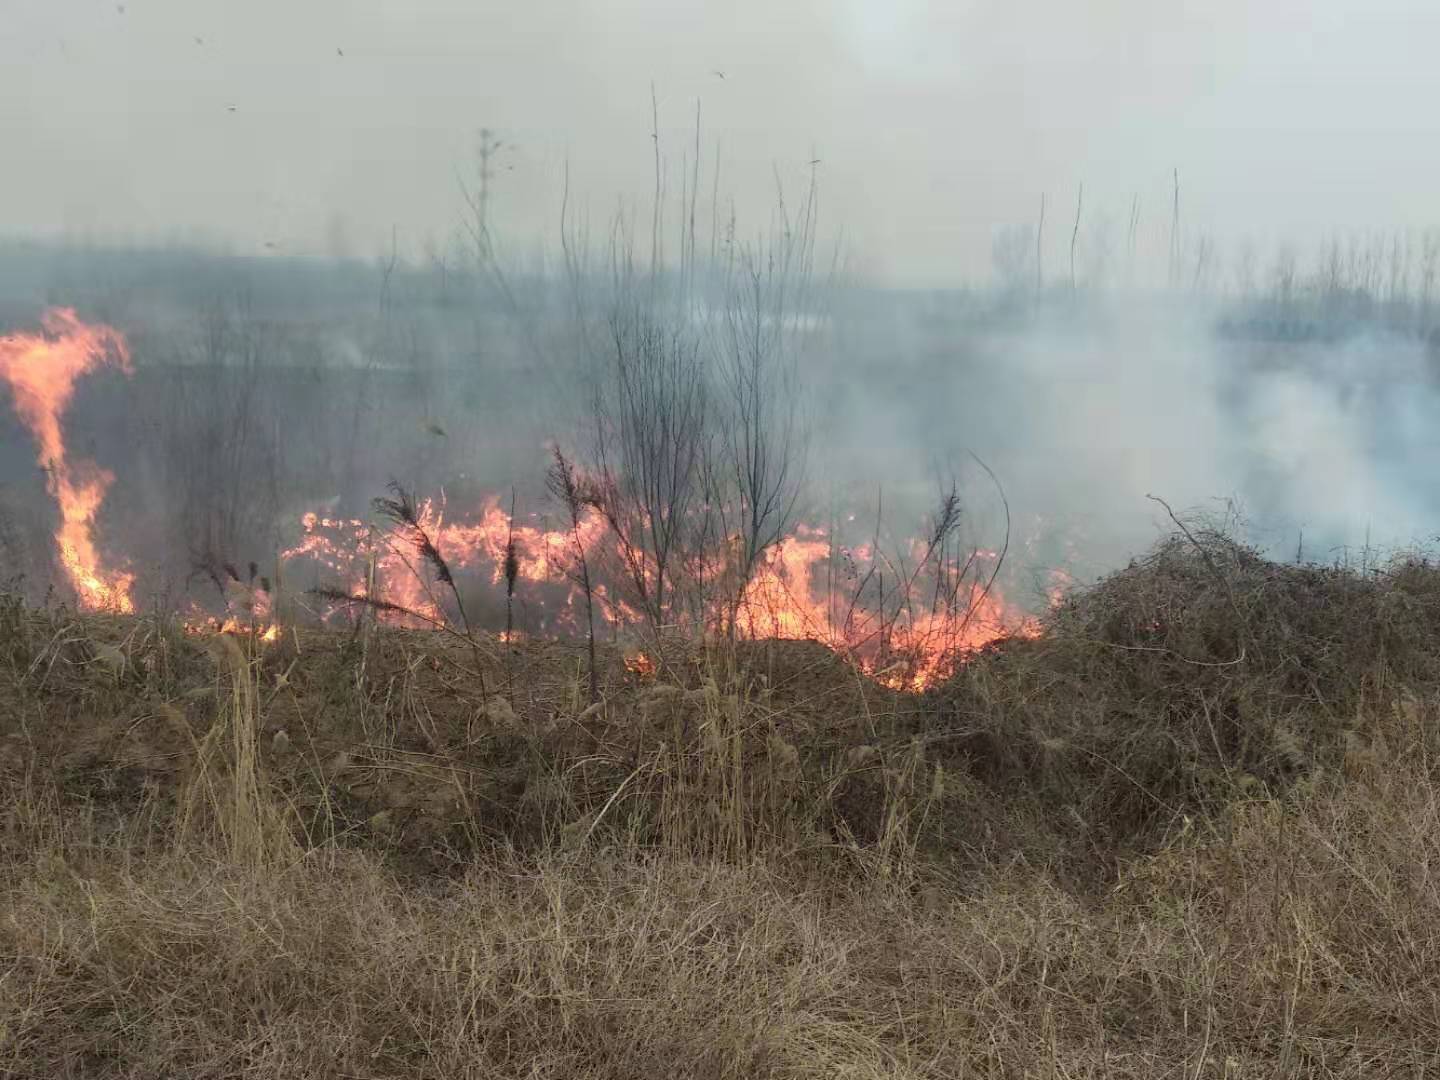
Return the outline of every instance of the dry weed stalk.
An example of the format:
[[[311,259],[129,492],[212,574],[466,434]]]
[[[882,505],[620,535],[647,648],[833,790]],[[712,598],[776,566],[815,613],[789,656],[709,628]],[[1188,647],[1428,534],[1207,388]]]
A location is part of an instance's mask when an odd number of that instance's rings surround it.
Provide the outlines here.
[[[514,535],[516,496],[512,485],[512,495],[508,520],[508,530],[503,565],[503,572],[506,588],[506,624],[504,640],[508,643],[513,642],[513,606],[515,590],[519,574],[519,560]]]
[[[177,843],[186,844],[202,822],[215,830],[230,865],[259,870],[294,858],[296,846],[288,815],[263,778],[259,747],[262,720],[257,656],[246,651],[234,634],[213,634],[206,646],[214,663],[217,714],[208,732],[198,741],[177,710],[172,719],[189,738],[193,754],[177,820]],[[252,636],[245,643],[252,650],[256,647]]]
[[[395,526],[402,540],[413,547],[420,557],[422,566],[429,566],[437,579],[449,589],[461,621],[461,630],[456,630],[446,619],[433,617],[373,595],[373,569],[370,576],[372,591],[363,597],[345,590],[325,586],[311,590],[312,594],[335,603],[357,606],[364,610],[402,615],[426,623],[467,643],[470,647],[474,664],[473,673],[479,683],[482,699],[488,697],[479,642],[468,617],[457,583],[449,565],[422,520],[414,495],[396,481],[390,483],[391,496],[375,498],[374,505],[377,513]],[[411,567],[413,572],[424,581],[419,567]]]
[[[553,450],[553,461],[547,473],[547,488],[564,508],[574,549],[575,562],[572,577],[581,588],[585,603],[589,685],[589,702],[593,705],[598,699],[598,675],[596,655],[594,608],[594,591],[591,575],[589,556],[581,537],[580,528],[587,509],[593,505],[593,497],[588,488],[588,483],[557,445]]]

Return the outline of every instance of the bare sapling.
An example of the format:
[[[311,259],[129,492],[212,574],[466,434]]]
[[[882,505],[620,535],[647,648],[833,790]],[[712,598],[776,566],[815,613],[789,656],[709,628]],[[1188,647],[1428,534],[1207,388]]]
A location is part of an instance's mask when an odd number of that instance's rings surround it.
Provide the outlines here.
[[[807,433],[802,412],[798,357],[813,296],[813,255],[817,202],[813,173],[810,187],[793,217],[785,208],[782,196],[781,232],[765,247],[734,249],[723,269],[723,307],[709,338],[721,423],[714,455],[706,462],[711,471],[708,504],[721,516],[722,535],[734,538],[734,561],[725,616],[725,633],[733,635],[745,593],[758,567],[791,527],[804,480]]]
[[[824,329],[817,315],[814,262],[818,200],[814,166],[802,200],[788,202],[777,170],[777,212],[773,229],[750,243],[739,241],[733,214],[722,228],[719,190],[712,192],[710,255],[705,264],[696,230],[701,154],[700,113],[695,114],[694,160],[686,156],[680,188],[678,263],[668,262],[660,237],[668,219],[656,100],[651,101],[656,180],[648,264],[623,213],[612,222],[600,265],[590,272],[582,239],[570,226],[568,178],[561,214],[561,242],[577,346],[588,363],[584,498],[610,533],[605,544],[588,551],[588,573],[614,585],[617,608],[657,637],[669,630],[734,634],[755,575],[793,527],[805,475],[806,425],[800,388],[799,358],[809,338]]]
[[[1069,263],[1071,292],[1074,293],[1076,289],[1075,257],[1080,227],[1083,202],[1083,181],[1078,188],[1076,211],[1070,246],[1070,256]]]
[[[611,352],[594,394],[595,481],[589,493],[591,503],[603,516],[615,537],[628,592],[656,633],[668,624],[678,569],[683,567],[695,510],[702,500],[709,395],[703,356],[685,328],[665,324],[652,308],[624,297],[609,318]]]

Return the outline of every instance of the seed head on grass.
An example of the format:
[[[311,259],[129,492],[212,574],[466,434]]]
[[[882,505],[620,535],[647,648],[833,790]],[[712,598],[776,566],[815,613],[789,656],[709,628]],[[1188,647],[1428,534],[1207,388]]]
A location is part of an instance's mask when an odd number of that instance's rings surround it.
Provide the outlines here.
[[[418,504],[414,495],[393,479],[389,485],[390,497],[377,497],[373,504],[376,514],[393,522],[398,531],[414,546],[423,561],[431,566],[438,580],[448,587],[453,598],[463,627],[463,637],[471,646],[482,696],[486,696],[479,645],[475,637],[457,584],[449,566],[421,520]],[[377,610],[386,610],[385,605],[366,599],[367,604]],[[415,614],[395,604],[388,609]],[[451,629],[442,621],[437,624],[441,629]],[[349,597],[352,602],[357,598]]]
[[[513,597],[519,571],[519,562],[516,544],[513,538],[513,526],[511,538],[507,541],[504,565],[504,575],[506,583],[507,598]]]
[[[507,597],[513,596],[519,570],[519,562],[515,542],[513,536],[507,543],[504,570],[507,589]]]
[[[423,560],[432,567],[438,579],[453,590],[456,586],[451,570],[420,519],[419,508],[413,494],[396,481],[389,483],[390,497],[378,497],[372,501],[376,513],[392,522],[397,528],[413,545]]]
[[[589,663],[589,693],[592,706],[598,699],[598,683],[594,620],[594,588],[590,573],[588,558],[580,534],[580,524],[588,508],[594,505],[591,492],[592,485],[557,446],[552,448],[554,460],[547,473],[547,489],[565,507],[575,552],[575,570],[572,575],[582,589],[585,601]]]
[[[361,606],[381,613],[398,615],[426,621],[432,621],[422,613],[398,604],[375,597],[352,593],[347,590],[330,586],[320,586],[308,590],[309,595],[337,604],[354,605]]]
[[[513,603],[516,584],[519,572],[519,559],[514,535],[515,513],[515,491],[513,487],[508,526],[508,533],[503,567],[506,586],[506,622],[505,639],[507,643],[513,642]]]

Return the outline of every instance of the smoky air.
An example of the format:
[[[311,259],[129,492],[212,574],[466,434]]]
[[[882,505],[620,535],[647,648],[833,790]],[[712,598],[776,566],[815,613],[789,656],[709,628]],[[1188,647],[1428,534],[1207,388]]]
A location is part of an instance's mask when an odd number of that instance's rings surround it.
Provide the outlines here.
[[[1353,161],[1296,116],[1295,86],[1311,86],[1307,115],[1340,131],[1354,115],[1324,76],[1340,62],[1372,72],[1406,52],[1398,22],[1351,27],[1339,5],[1320,9],[1308,52],[1297,50],[1277,15],[1222,4],[1206,28],[1138,6],[1056,18],[1020,88],[1000,60],[1025,33],[1019,15],[855,3],[824,9],[794,4],[760,42],[701,4],[694,36],[656,12],[538,8],[502,25],[493,14],[427,8],[297,14],[273,35],[266,14],[143,3],[83,13],[21,3],[4,46],[10,143],[27,162],[0,208],[0,357],[10,392],[0,493],[7,566],[24,595],[120,612],[164,605],[197,629],[300,620],[563,637],[659,632],[817,639],[904,685],[927,685],[991,641],[1031,633],[1069,590],[1123,566],[1183,522],[1200,522],[1285,561],[1362,566],[1427,545],[1440,528],[1440,507],[1420,476],[1435,431],[1438,234],[1419,195],[1435,168],[1407,138],[1430,67],[1370,80],[1390,119],[1367,134],[1369,195],[1354,189]],[[140,63],[189,88],[179,98],[139,79],[100,89]],[[588,32],[622,44],[600,54],[579,47]],[[1126,97],[1127,79],[1153,88],[1143,104]]]

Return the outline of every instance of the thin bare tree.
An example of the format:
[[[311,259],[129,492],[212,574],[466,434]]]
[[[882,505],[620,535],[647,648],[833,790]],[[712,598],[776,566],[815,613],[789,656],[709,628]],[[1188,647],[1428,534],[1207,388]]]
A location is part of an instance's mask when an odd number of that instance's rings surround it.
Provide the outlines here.
[[[735,541],[726,621],[731,632],[745,592],[758,566],[791,527],[804,478],[807,437],[801,401],[798,355],[803,337],[811,331],[816,289],[812,270],[816,215],[816,195],[813,174],[810,187],[793,217],[782,210],[781,227],[768,245],[737,250],[725,267],[720,317],[711,339],[721,430],[710,462],[709,505],[721,518],[721,532]]]
[[[639,296],[622,296],[608,316],[609,354],[593,388],[595,484],[591,493],[593,505],[604,515],[616,539],[630,595],[656,631],[665,625],[670,610],[671,588],[684,559],[687,531],[695,522],[690,512],[700,504],[708,426],[709,389],[703,357],[693,335]]]

